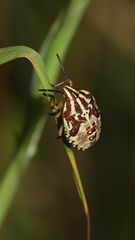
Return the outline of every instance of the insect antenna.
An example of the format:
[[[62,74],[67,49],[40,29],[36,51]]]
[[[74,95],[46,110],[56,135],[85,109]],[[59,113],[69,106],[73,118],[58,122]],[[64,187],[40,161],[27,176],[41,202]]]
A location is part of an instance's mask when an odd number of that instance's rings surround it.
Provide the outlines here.
[[[64,83],[69,81],[69,79],[66,74],[63,63],[59,55],[57,53],[56,55],[61,67],[64,74],[64,79],[65,77]],[[61,84],[64,82],[60,83]],[[58,85],[59,85],[59,84],[58,83]]]

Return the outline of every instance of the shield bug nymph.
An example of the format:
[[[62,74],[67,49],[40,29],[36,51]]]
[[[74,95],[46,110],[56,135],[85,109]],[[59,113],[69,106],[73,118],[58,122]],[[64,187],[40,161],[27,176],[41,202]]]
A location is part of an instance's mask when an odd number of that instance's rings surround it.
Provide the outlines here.
[[[94,97],[89,91],[83,90],[78,90],[74,88],[71,80],[67,76],[62,62],[58,54],[57,55],[58,60],[62,68],[64,75],[64,81],[58,84],[53,86],[55,88],[52,90],[41,89],[41,91],[44,91],[44,95],[48,96],[47,91],[60,92],[63,96],[63,101],[57,104],[56,98],[53,96],[53,104],[51,104],[52,112],[54,113],[56,120],[58,124],[59,132],[59,137],[63,136],[71,145],[79,150],[84,151],[93,145],[99,138],[101,130],[101,119],[100,112]]]

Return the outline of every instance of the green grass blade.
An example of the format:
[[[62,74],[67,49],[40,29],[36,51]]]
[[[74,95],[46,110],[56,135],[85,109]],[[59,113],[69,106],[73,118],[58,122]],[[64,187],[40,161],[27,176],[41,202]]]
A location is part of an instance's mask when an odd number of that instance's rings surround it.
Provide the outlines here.
[[[27,167],[31,159],[34,155],[36,152],[38,143],[41,136],[45,121],[42,111],[40,115],[38,110],[38,114],[36,118],[36,111],[33,117],[35,117],[37,121],[36,121],[32,124],[32,128],[28,131],[27,135],[22,144],[19,148],[17,152],[12,160],[11,164],[8,167],[3,177],[0,182],[0,228],[8,212],[10,206],[12,202],[18,186],[22,174]]]
[[[56,83],[60,68],[60,66],[56,58],[56,53],[60,53],[59,54],[63,60],[64,59],[72,39],[83,15],[87,8],[89,3],[92,2],[89,0],[71,0],[67,7],[61,13],[58,17],[51,29],[47,37],[43,43],[41,48],[40,50],[40,54],[42,57],[47,70],[48,75],[50,80],[52,84]],[[39,88],[39,86],[33,87],[35,89]],[[34,78],[34,84],[35,82],[35,76]]]
[[[55,57],[55,54],[58,52],[63,59],[67,51],[68,47],[70,43],[82,16],[90,0],[73,0],[69,2],[68,6],[65,10],[61,15],[56,23],[55,27],[53,26],[52,30],[48,36],[47,40],[45,41],[41,52],[47,71],[52,82],[56,82],[57,77],[59,72],[59,67]],[[20,180],[22,174],[26,166],[27,166],[35,152],[36,152],[38,141],[42,132],[43,127],[44,123],[43,115],[39,114],[35,123],[31,123],[31,127],[28,131],[19,148],[16,152],[0,183],[0,205],[3,209],[0,214],[0,224],[2,225],[14,196]],[[40,57],[35,51],[32,51],[28,48],[22,46],[15,48],[16,47],[1,49],[0,54],[0,64],[2,64],[12,60],[16,58],[25,57],[31,61],[40,80],[40,87],[42,83],[44,88],[51,88],[44,66]],[[80,176],[77,175],[77,171],[72,165],[74,175],[79,193],[86,213],[87,207],[85,196],[80,179]],[[71,162],[71,166],[74,160],[71,160],[72,151],[70,149],[70,155],[68,149],[67,154],[69,154],[69,159]],[[39,84],[34,87],[35,92]],[[33,63],[33,58],[38,59]],[[30,155],[30,149],[34,149],[33,150]],[[88,214],[85,215],[88,216]]]

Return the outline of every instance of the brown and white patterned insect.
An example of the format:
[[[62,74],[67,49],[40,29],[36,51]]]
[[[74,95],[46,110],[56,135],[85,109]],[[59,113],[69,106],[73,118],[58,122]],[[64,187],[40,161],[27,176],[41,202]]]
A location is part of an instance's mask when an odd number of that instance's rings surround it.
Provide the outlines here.
[[[60,64],[64,73],[65,78],[64,82],[58,84],[54,86],[54,90],[50,90],[48,91],[60,92],[62,93],[63,97],[63,102],[58,104],[54,104],[53,107],[53,112],[55,112],[55,118],[56,118],[59,128],[59,137],[64,136],[69,143],[78,150],[80,150],[84,151],[93,145],[99,138],[101,130],[101,119],[100,112],[94,97],[93,96],[89,91],[83,90],[78,90],[74,88],[73,89],[72,82],[67,76],[64,69],[63,64],[58,54],[57,53],[57,57]],[[61,85],[64,85],[61,90],[59,90]],[[42,90],[41,88],[41,91],[46,91],[48,90]],[[43,94],[47,96],[46,92]],[[55,108],[57,110],[55,111],[54,110]]]

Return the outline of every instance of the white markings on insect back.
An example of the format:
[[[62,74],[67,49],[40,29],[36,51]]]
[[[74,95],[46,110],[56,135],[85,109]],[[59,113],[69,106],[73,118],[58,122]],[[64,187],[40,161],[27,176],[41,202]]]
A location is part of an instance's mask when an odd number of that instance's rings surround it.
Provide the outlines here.
[[[64,129],[65,135],[67,139],[72,145],[72,146],[77,148],[79,150],[85,150],[94,144],[98,139],[100,135],[101,127],[100,113],[99,111],[95,100],[91,93],[85,90],[78,91],[72,87],[66,86],[63,88],[64,92],[65,101],[63,109],[63,117]]]

